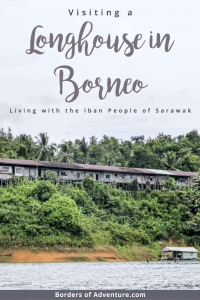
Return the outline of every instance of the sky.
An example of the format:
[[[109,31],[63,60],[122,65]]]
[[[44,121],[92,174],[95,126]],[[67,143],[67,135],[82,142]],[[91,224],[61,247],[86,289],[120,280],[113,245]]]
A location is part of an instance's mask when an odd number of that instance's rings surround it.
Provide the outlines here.
[[[200,95],[199,91],[200,71],[200,61],[199,57],[200,49],[199,35],[200,31],[200,0],[161,0],[152,0],[94,1],[38,0],[32,1],[12,0],[1,0],[0,5],[1,40],[0,55],[0,126],[6,130],[10,126],[14,135],[18,135],[23,133],[37,136],[39,132],[47,132],[50,137],[50,141],[58,143],[64,140],[95,136],[101,139],[103,135],[113,136],[119,139],[128,139],[132,136],[144,135],[154,137],[161,132],[175,136],[186,133],[194,129],[200,130]],[[30,49],[30,42],[32,30],[39,25],[43,27],[36,30],[36,37],[43,34],[48,40],[51,32],[55,38],[58,34],[63,34],[64,38],[69,34],[73,32],[76,42],[83,23],[88,21],[93,23],[93,29],[87,39],[90,47],[95,36],[100,35],[106,40],[110,33],[112,40],[118,35],[121,42],[123,34],[127,33],[129,38],[132,42],[137,34],[142,34],[142,39],[146,42],[141,49],[135,50],[132,56],[128,57],[124,55],[125,46],[117,53],[103,45],[89,56],[78,52],[76,46],[74,58],[70,59],[64,58],[69,46],[59,53],[55,45],[52,49],[47,44],[39,51],[45,51],[41,56],[35,53],[28,55],[25,50]],[[74,71],[73,79],[79,88],[87,78],[94,83],[96,78],[100,76],[103,87],[106,92],[107,78],[111,78],[112,82],[117,78],[121,79],[122,85],[127,78],[141,80],[147,87],[138,93],[122,94],[116,98],[114,89],[103,101],[99,99],[98,88],[93,89],[87,94],[80,88],[78,99],[68,104],[64,99],[73,91],[72,84],[64,82],[62,96],[59,87],[59,72],[54,76],[54,70],[63,64],[72,67]],[[161,35],[170,34],[170,41],[174,43],[170,51],[165,53],[164,44],[160,48],[150,49],[149,44],[150,31],[155,39],[157,32]],[[161,113],[160,109],[186,109],[187,113]],[[30,113],[18,113],[19,109],[36,109],[36,114]],[[42,113],[42,109],[59,109],[61,113]],[[89,110],[102,109],[103,113],[84,113],[84,109]],[[74,111],[78,109],[79,113],[66,113],[65,110],[70,108]],[[124,110],[136,109],[137,113],[128,113],[124,114]],[[115,11],[119,11],[119,17],[115,17]],[[81,11],[86,11],[86,16],[82,16]],[[111,11],[111,16],[106,15],[106,11]],[[75,10],[70,17],[69,10]],[[69,73],[65,71],[64,75],[66,79]],[[132,16],[128,16],[128,11],[132,11]],[[98,17],[93,13],[98,10]],[[157,107],[160,113],[155,113]],[[89,15],[90,8],[93,15]],[[103,16],[99,15],[103,9]],[[80,14],[77,17],[77,8]]]

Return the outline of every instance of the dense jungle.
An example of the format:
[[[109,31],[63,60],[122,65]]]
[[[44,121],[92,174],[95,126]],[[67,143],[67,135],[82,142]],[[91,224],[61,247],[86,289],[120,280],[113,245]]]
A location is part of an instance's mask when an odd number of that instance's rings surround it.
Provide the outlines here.
[[[172,178],[164,182],[163,190],[152,190],[147,186],[146,191],[137,191],[137,185],[133,192],[116,188],[115,184],[106,184],[94,180],[88,175],[83,182],[64,185],[60,183],[54,172],[46,171],[46,180],[37,179],[33,181],[26,178],[14,181],[9,185],[0,187],[0,248],[19,247],[53,247],[57,246],[94,248],[100,245],[109,245],[128,255],[129,259],[134,259],[132,248],[134,244],[154,251],[158,258],[160,251],[160,243],[169,242],[180,245],[187,245],[200,247],[200,214],[199,209],[200,187],[200,178],[197,174],[186,187],[179,187]],[[154,139],[149,138],[145,140],[144,136],[131,137],[129,141],[118,140],[113,137],[104,136],[99,142],[92,136],[88,142],[84,139],[74,141],[63,141],[58,145],[50,142],[47,133],[40,133],[35,139],[24,134],[14,138],[10,129],[6,132],[1,128],[0,137],[0,156],[6,158],[14,158],[98,164],[122,166],[167,169],[190,171],[199,171],[200,161],[200,136],[196,130],[192,131],[185,135],[174,137],[168,135],[160,134]]]

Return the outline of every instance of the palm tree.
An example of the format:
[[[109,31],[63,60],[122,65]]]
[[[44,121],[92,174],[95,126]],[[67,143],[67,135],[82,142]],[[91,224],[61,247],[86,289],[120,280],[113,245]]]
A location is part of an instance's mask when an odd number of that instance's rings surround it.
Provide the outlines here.
[[[12,150],[13,149],[9,149],[8,151],[1,153],[0,152],[0,157],[3,158],[20,159],[23,159],[23,157],[19,157],[14,149]]]
[[[165,165],[166,169],[171,170],[177,170],[177,168],[181,165],[182,161],[182,158],[177,158],[176,153],[172,151],[168,151],[168,152],[163,154],[163,159],[161,160],[164,165]]]
[[[135,143],[139,142],[143,142],[144,140],[144,135],[140,135],[142,136],[131,136],[130,140],[131,138],[131,142],[137,142]]]
[[[60,150],[57,157],[59,162],[65,162],[71,163],[75,160],[73,160],[74,156],[74,153],[70,152],[70,148],[68,144],[67,143],[63,141],[64,142],[63,144],[59,144],[58,147]]]
[[[22,157],[26,159],[31,159],[33,158],[35,145],[34,141],[33,141],[31,135],[21,134],[15,138],[17,148],[16,149],[17,153],[19,157]]]
[[[200,189],[200,175],[198,172],[195,176],[190,178],[189,183],[189,187],[187,191],[183,191],[182,199],[183,199],[182,203],[187,205],[189,201],[190,208],[190,212],[194,215],[195,215],[198,213],[199,209]]]
[[[80,144],[80,149],[84,156],[84,163],[86,163],[86,158],[88,150],[88,145],[85,139],[85,137],[83,137]]]
[[[56,144],[54,143],[49,144],[49,138],[47,135],[47,133],[39,133],[39,137],[34,137],[37,139],[36,144],[37,144],[36,149],[36,150],[38,154],[37,160],[41,160],[45,161],[46,160],[53,161],[53,158],[55,154],[56,150]]]

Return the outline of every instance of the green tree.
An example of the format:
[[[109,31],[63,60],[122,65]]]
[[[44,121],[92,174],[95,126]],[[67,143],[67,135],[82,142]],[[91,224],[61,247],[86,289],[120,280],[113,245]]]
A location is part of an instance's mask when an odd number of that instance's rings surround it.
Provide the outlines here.
[[[177,158],[176,153],[172,151],[166,153],[165,154],[164,152],[162,162],[167,170],[177,170],[177,168],[181,166],[182,162],[182,158]]]
[[[15,138],[15,140],[17,147],[16,152],[18,157],[24,157],[26,159],[33,159],[34,157],[35,144],[30,135],[22,134],[21,134]]]
[[[161,163],[157,155],[151,152],[147,149],[143,147],[137,147],[131,152],[130,159],[128,163],[129,168],[130,167],[137,168],[158,169],[161,168]]]
[[[56,189],[55,185],[50,182],[51,181],[46,180],[42,180],[35,183],[32,189],[31,194],[32,197],[44,202],[45,201],[49,200],[50,197],[55,193],[56,193]]]
[[[71,149],[68,143],[63,141],[63,143],[58,145],[58,147],[60,150],[58,153],[57,157],[59,162],[71,163],[74,162],[73,157],[74,159],[74,154],[75,153],[71,152]]]
[[[84,163],[86,163],[86,159],[88,150],[88,145],[85,139],[85,137],[83,137],[80,144],[80,150],[82,151],[84,158]]]
[[[37,139],[36,144],[37,144],[36,149],[36,150],[38,153],[37,159],[40,160],[44,161],[47,160],[52,161],[55,153],[56,151],[56,144],[54,143],[49,144],[49,138],[47,135],[47,133],[39,133],[38,137],[34,137]]]
[[[41,210],[45,218],[51,226],[54,226],[59,229],[63,229],[68,231],[71,232],[75,231],[79,228],[80,229],[81,214],[74,200],[70,199],[69,197],[65,197],[61,196],[58,194],[54,194],[50,199],[50,200],[44,203]]]
[[[55,174],[57,173],[52,171],[46,170],[48,171],[44,171],[44,175],[45,179],[49,181],[53,184],[58,183],[60,180],[57,174]]]

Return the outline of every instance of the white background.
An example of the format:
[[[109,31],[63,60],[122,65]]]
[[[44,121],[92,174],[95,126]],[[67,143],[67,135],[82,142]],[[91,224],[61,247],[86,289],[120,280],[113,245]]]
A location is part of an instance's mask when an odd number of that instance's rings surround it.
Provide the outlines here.
[[[1,0],[0,5],[1,38],[0,57],[1,66],[0,73],[0,126],[6,130],[10,126],[14,134],[26,133],[34,136],[41,132],[47,132],[52,142],[59,142],[63,139],[67,140],[70,136],[65,132],[71,132],[70,139],[80,138],[84,135],[87,139],[93,135],[101,138],[104,134],[121,139],[129,139],[133,135],[142,135],[154,137],[160,132],[175,135],[186,133],[193,129],[199,129],[200,102],[199,91],[200,74],[199,69],[200,61],[199,57],[200,49],[199,35],[200,31],[200,5],[198,0],[172,0],[108,1],[85,1],[39,0],[35,1],[7,0]],[[125,57],[122,50],[117,54],[103,46],[99,49],[95,49],[92,55],[87,57],[82,53],[76,53],[72,60],[66,60],[65,51],[58,53],[55,46],[52,50],[47,45],[42,49],[46,52],[42,55],[28,55],[24,52],[30,47],[30,39],[33,28],[38,25],[44,26],[38,33],[44,35],[48,38],[49,33],[66,35],[72,31],[77,39],[81,26],[86,21],[91,21],[94,27],[88,42],[97,34],[101,35],[106,39],[109,33],[113,38],[117,35],[121,38],[125,32],[132,41],[137,33],[141,33],[146,41],[145,45],[130,57]],[[137,94],[133,93],[116,98],[113,91],[102,102],[98,97],[98,88],[87,94],[81,91],[79,97],[72,103],[65,103],[65,97],[72,91],[68,88],[64,87],[64,94],[60,96],[58,78],[54,74],[54,69],[61,65],[68,65],[73,67],[75,73],[73,78],[80,87],[85,79],[93,80],[100,76],[105,87],[108,76],[113,80],[119,77],[123,82],[126,78],[139,79],[149,86]],[[147,44],[151,30],[155,35],[158,31],[162,36],[169,32],[174,45],[169,53],[165,52],[163,46],[159,49],[150,49]],[[155,114],[155,108],[192,108],[192,114]],[[138,114],[107,114],[107,108],[138,109]],[[37,114],[10,114],[10,110],[24,108],[37,109]],[[55,114],[41,115],[41,108],[60,108],[61,114]],[[103,108],[103,114],[83,114],[83,108]],[[63,113],[65,108],[79,109],[79,115]],[[87,16],[76,15],[76,9],[86,10]],[[94,9],[104,12],[104,16],[94,16]],[[143,108],[151,108],[151,113],[147,115],[142,113]],[[106,10],[111,10],[113,16],[106,16]],[[68,9],[74,9],[73,17],[69,15]],[[115,19],[114,14],[117,9],[119,13],[119,17]],[[130,10],[134,13],[131,17],[127,15]],[[93,11],[89,17],[89,9]]]

